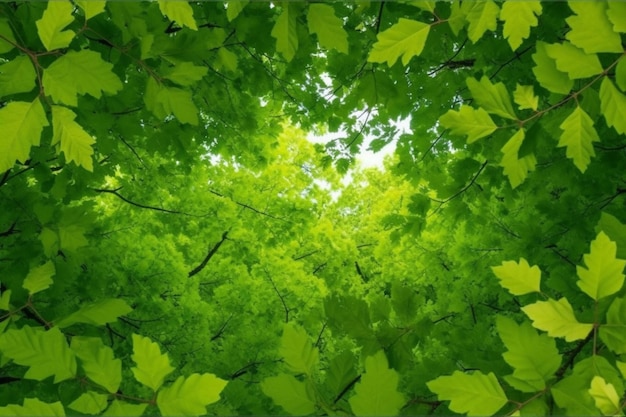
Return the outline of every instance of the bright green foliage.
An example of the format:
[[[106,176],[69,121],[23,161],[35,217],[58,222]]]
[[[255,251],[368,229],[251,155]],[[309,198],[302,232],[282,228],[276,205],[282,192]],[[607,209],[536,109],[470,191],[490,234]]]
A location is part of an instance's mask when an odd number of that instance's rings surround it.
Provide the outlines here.
[[[476,103],[483,109],[490,113],[498,115],[505,118],[516,120],[517,117],[511,103],[510,97],[503,83],[499,83],[493,84],[487,77],[483,76],[479,82],[471,77],[467,79],[467,85]]]
[[[103,344],[101,338],[74,336],[71,342],[71,348],[80,361],[81,367],[89,379],[99,385],[105,388],[108,392],[113,393],[117,391],[120,385],[122,378],[122,372],[121,361],[115,358],[111,348]]]
[[[495,31],[497,26],[497,19],[500,13],[500,10],[497,4],[491,0],[465,3],[461,7],[466,8],[466,18],[469,23],[468,34],[470,40],[475,43],[482,38],[486,31]]]
[[[492,415],[502,408],[508,401],[506,396],[493,372],[486,375],[480,372],[475,372],[471,374],[455,371],[452,375],[440,377],[427,383],[429,389],[437,394],[440,400],[450,401],[449,409],[458,413],[465,413],[469,415]]]
[[[205,407],[210,404],[217,402],[220,398],[220,394],[228,382],[215,377],[213,374],[193,374],[185,378],[180,376],[171,386],[162,388],[158,391],[157,404],[162,416],[187,416],[204,415],[206,411]]]
[[[158,84],[154,79],[150,78],[148,83],[144,100],[147,108],[159,119],[164,119],[172,114],[182,123],[187,123],[193,125],[198,125],[198,111],[192,99],[191,93],[186,90],[174,87],[167,87],[162,84]]]
[[[193,14],[193,11],[190,5],[185,1],[173,1],[159,0],[158,2],[160,10],[164,16],[168,17],[171,21],[175,21],[178,25],[185,26],[193,30],[198,30]]]
[[[310,397],[309,392],[306,387],[305,383],[298,380],[293,376],[288,374],[281,374],[264,379],[261,383],[262,392],[271,398],[275,403],[281,407],[291,415],[307,415],[315,412],[315,403]]]
[[[615,80],[617,84],[622,91],[626,91],[626,59],[622,58],[621,58],[615,68]]]
[[[607,311],[606,324],[601,325],[599,335],[603,342],[613,351],[619,354],[623,354],[626,353],[626,300],[623,298],[615,298]]]
[[[585,111],[580,107],[576,107],[572,113],[561,123],[560,128],[563,132],[559,139],[558,147],[566,147],[566,156],[571,159],[579,170],[584,173],[595,154],[593,143],[601,141],[593,125],[593,121]]]
[[[85,19],[88,20],[97,15],[105,11],[106,4],[106,0],[75,0],[75,3],[83,10],[85,15]]]
[[[553,299],[549,299],[546,301],[539,301],[533,304],[528,305],[522,308],[524,312],[533,322],[533,326],[538,329],[545,331],[552,337],[563,337],[567,341],[573,341],[585,338],[593,328],[593,324],[582,323],[578,322],[575,316],[571,305],[566,298],[562,298],[557,301]]]
[[[596,407],[602,411],[603,415],[614,415],[619,414],[622,408],[620,404],[620,398],[612,384],[608,383],[600,376],[595,376],[592,380],[589,392],[595,402]]]
[[[36,74],[31,61],[28,57],[23,56],[19,56],[14,59],[0,66],[0,96],[6,96],[19,93],[30,92],[35,88],[36,84],[35,85]]]
[[[372,49],[368,57],[368,61],[380,63],[386,62],[390,66],[394,65],[398,58],[402,57],[402,63],[405,67],[413,57],[421,54],[424,47],[430,31],[430,25],[425,23],[409,19],[400,18],[398,22],[386,30],[377,35],[377,42],[373,44]]]
[[[9,304],[11,296],[12,290],[6,290],[5,292],[4,290],[0,296],[0,310],[9,310],[10,308],[10,304]]]
[[[617,247],[616,256],[621,259],[626,259],[626,225],[622,224],[616,217],[606,212],[602,212],[596,229],[596,233],[602,231],[608,236],[611,241],[615,242]]]
[[[286,364],[292,372],[297,373],[311,374],[318,361],[318,357],[319,353],[317,348],[313,347],[312,343],[305,330],[292,324],[285,324],[279,350],[279,354],[283,357]]]
[[[48,288],[53,282],[52,278],[55,274],[55,266],[50,260],[43,265],[31,269],[25,279],[24,278],[23,288],[27,289],[30,295],[32,295]]]
[[[84,393],[70,404],[69,407],[70,408],[81,413],[86,414],[95,415],[100,413],[108,406],[107,399],[108,395],[104,394],[100,394],[92,391],[89,391]]]
[[[75,35],[73,31],[63,29],[75,20],[72,15],[73,5],[67,0],[61,0],[48,3],[46,9],[41,18],[36,23],[37,30],[41,41],[48,51],[66,47],[71,43]]]
[[[148,404],[133,404],[117,400],[114,400],[102,415],[109,417],[137,417],[142,415]]]
[[[52,118],[53,134],[52,145],[57,145],[59,150],[63,152],[67,162],[73,162],[89,171],[93,171],[93,163],[92,159],[93,151],[92,145],[96,142],[81,126],[74,121],[76,114],[67,108],[60,106],[52,106]]]
[[[516,88],[513,94],[514,103],[518,104],[520,110],[527,109],[537,110],[538,106],[538,97],[534,93],[533,86],[525,86],[517,84]]]
[[[557,44],[546,44],[545,49],[548,56],[556,62],[556,66],[559,71],[567,73],[570,79],[586,78],[601,73],[603,69],[598,57],[596,54],[590,54],[586,53],[581,49],[568,42]]]
[[[443,127],[450,129],[452,134],[459,135],[467,135],[467,142],[471,143],[481,138],[489,135],[495,131],[497,127],[491,118],[483,108],[475,109],[469,106],[464,105],[457,111],[450,110],[440,118],[440,122]]]
[[[365,372],[360,381],[355,385],[355,394],[349,400],[350,406],[355,415],[360,416],[392,416],[398,414],[405,401],[403,395],[397,390],[399,377],[396,371],[389,369],[387,359],[383,351],[379,351],[374,355],[370,356],[365,359]]]
[[[67,327],[77,323],[85,323],[97,326],[116,321],[121,316],[129,313],[133,310],[124,300],[116,299],[104,299],[93,303],[84,305],[79,310],[56,322],[56,325],[61,328]]]
[[[234,20],[241,12],[249,2],[249,0],[231,0],[226,3],[227,9],[227,18],[229,22]]]
[[[5,171],[13,167],[16,160],[23,162],[27,160],[30,152],[31,146],[39,146],[42,129],[49,124],[44,111],[39,99],[35,99],[32,103],[24,102],[12,102],[0,109],[0,124],[5,129],[0,146],[0,171]]]
[[[539,84],[546,89],[552,92],[562,94],[568,94],[574,85],[574,81],[570,79],[566,73],[559,70],[556,65],[556,61],[549,56],[547,50],[548,44],[541,42],[537,42],[536,47],[536,51],[533,55],[532,58],[535,63],[535,65],[532,70]]]
[[[79,51],[70,51],[54,61],[49,67],[44,70],[42,81],[46,94],[52,97],[55,102],[75,107],[78,105],[78,95],[87,94],[95,98],[100,98],[103,92],[113,94],[122,89],[122,84],[118,77],[111,70],[113,65],[103,60],[97,52],[85,50]]]
[[[26,417],[37,416],[47,416],[64,417],[66,414],[61,402],[47,403],[35,398],[25,398],[22,406],[15,404],[11,404],[4,407],[0,407],[0,416],[20,417],[22,416]]]
[[[626,260],[616,259],[616,246],[615,242],[611,241],[605,233],[601,231],[591,245],[590,253],[584,255],[584,260],[586,267],[577,266],[577,273],[580,279],[577,283],[581,290],[595,300],[606,297],[615,293],[621,289],[623,285],[625,277],[623,271],[626,264]]]
[[[54,381],[59,382],[74,377],[76,373],[76,360],[73,353],[68,347],[63,334],[56,327],[45,331],[25,326],[20,329],[10,329],[0,335],[0,352],[16,364],[29,367],[23,377],[39,381],[54,375]]]
[[[576,15],[566,19],[567,24],[569,25],[571,30],[565,36],[572,44],[584,50],[587,54],[602,52],[614,52],[618,53],[623,51],[619,34],[613,31],[613,26],[607,15],[607,2],[587,2],[569,1],[568,4]]]
[[[502,148],[501,151],[503,155],[500,164],[504,169],[504,174],[508,177],[512,188],[515,188],[522,184],[528,175],[529,172],[534,170],[536,165],[536,159],[533,153],[520,157],[520,151],[525,137],[525,133],[523,129],[520,129],[512,136]]]
[[[329,5],[313,3],[309,5],[307,16],[307,20],[310,33],[316,33],[320,46],[329,49],[334,49],[347,54],[348,52],[348,43],[347,34],[343,26],[343,22],[335,15],[333,7]]]
[[[160,388],[164,381],[164,378],[174,370],[170,365],[169,359],[167,354],[161,354],[159,346],[148,338],[135,334],[132,335],[133,343],[133,353],[132,358],[137,366],[132,368],[133,374],[138,381],[156,391]]]
[[[530,266],[525,258],[521,258],[519,262],[511,261],[504,261],[501,266],[496,266],[491,268],[494,273],[500,280],[500,284],[512,294],[517,296],[527,294],[533,292],[540,292],[541,271],[537,265]]]
[[[607,2],[608,6],[607,15],[609,19],[613,25],[613,30],[616,32],[626,33],[626,6],[623,2],[619,2],[611,1],[612,2]]]
[[[296,29],[296,14],[294,8],[295,6],[288,1],[282,1],[282,11],[273,28],[271,33],[272,37],[276,38],[276,50],[282,54],[287,61],[291,61],[295,55],[298,48],[298,35]]]
[[[504,21],[503,35],[507,40],[513,51],[516,50],[530,34],[530,29],[538,24],[537,16],[540,16],[542,12],[542,4],[538,1],[513,1],[509,0],[504,2],[501,9],[499,18]]]
[[[162,75],[166,78],[182,86],[189,86],[199,81],[207,74],[208,70],[206,67],[193,65],[192,63],[186,62],[171,67]]]
[[[618,91],[618,90],[607,76],[602,82],[600,89],[601,110],[606,120],[607,125],[614,128],[618,133],[622,134],[626,133],[626,119],[622,116],[626,110],[626,96]]]
[[[532,387],[531,392],[536,392],[545,388],[546,384],[558,369],[561,363],[561,358],[556,347],[555,340],[545,335],[538,335],[528,322],[519,325],[509,318],[498,316],[497,321],[498,332],[507,350],[503,355],[504,360],[514,369],[512,376],[517,380],[521,380]],[[527,390],[518,388],[523,391]]]

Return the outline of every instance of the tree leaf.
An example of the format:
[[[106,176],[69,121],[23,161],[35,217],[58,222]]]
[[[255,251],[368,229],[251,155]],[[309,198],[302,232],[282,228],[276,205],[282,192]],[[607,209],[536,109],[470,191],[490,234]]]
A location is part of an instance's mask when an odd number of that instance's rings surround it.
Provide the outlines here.
[[[608,383],[600,376],[595,376],[592,380],[589,392],[595,402],[596,407],[605,415],[617,415],[621,412],[620,398],[612,384]]]
[[[616,256],[621,259],[626,259],[626,225],[622,224],[617,218],[610,214],[602,211],[596,230],[596,233],[603,231],[617,246]]]
[[[566,147],[566,156],[573,161],[577,168],[584,174],[592,158],[596,155],[593,146],[593,142],[599,142],[600,139],[593,125],[593,121],[581,107],[576,107],[572,113],[567,117],[559,127],[563,132],[560,137],[558,147]]]
[[[617,132],[621,134],[626,133],[626,118],[622,116],[626,113],[626,96],[618,91],[608,77],[605,77],[602,82],[600,89],[601,111],[604,116],[609,127],[614,127]]]
[[[73,353],[68,347],[64,336],[56,326],[46,331],[25,326],[20,329],[10,329],[0,335],[0,351],[7,357],[13,360],[16,364],[29,367],[23,378],[40,381],[53,375],[55,383],[74,377],[76,373],[76,361]]]
[[[508,400],[498,381],[493,373],[486,374],[476,371],[470,375],[459,371],[455,371],[451,376],[442,376],[427,383],[429,389],[438,395],[439,400],[444,401],[450,401],[449,409],[454,412],[459,413],[466,413],[469,415],[492,415],[505,405]]]
[[[500,279],[500,285],[512,294],[517,296],[527,294],[533,292],[540,292],[540,288],[541,270],[535,265],[531,267],[525,258],[520,258],[519,263],[512,261],[504,261],[501,266],[490,267],[498,279]]]
[[[365,372],[354,388],[355,394],[349,399],[349,403],[354,414],[358,416],[390,416],[397,415],[402,407],[405,403],[405,398],[398,390],[398,385],[399,377],[396,371],[388,367],[387,358],[382,350],[371,356],[365,358]]]
[[[577,266],[577,273],[580,279],[577,283],[581,290],[595,300],[606,297],[615,293],[621,289],[623,285],[625,276],[622,273],[626,264],[626,260],[616,259],[616,246],[615,242],[611,241],[605,233],[601,231],[591,245],[590,253],[584,255],[583,259],[587,267]]]
[[[379,63],[387,62],[388,66],[394,65],[398,58],[402,57],[402,64],[406,67],[412,57],[420,55],[423,49],[430,30],[430,25],[418,21],[402,18],[400,18],[398,22],[386,30],[377,35],[377,42],[373,45],[367,61]]]
[[[533,327],[547,332],[550,337],[564,337],[566,341],[570,342],[576,340],[584,339],[593,328],[593,324],[583,323],[579,323],[574,315],[573,309],[566,298],[562,298],[558,301],[551,299],[544,301],[540,301],[523,307],[522,310],[533,322]]]
[[[512,320],[502,316],[497,316],[497,328],[501,339],[508,350],[503,355],[504,360],[514,369],[513,376],[533,386],[536,392],[545,388],[547,382],[558,369],[561,363],[561,358],[556,347],[555,340],[544,334],[540,335],[526,322],[519,326]]]
[[[44,71],[42,80],[46,93],[56,102],[76,107],[78,103],[77,96],[87,94],[95,98],[100,98],[103,92],[114,94],[122,89],[122,84],[117,76],[111,71],[112,64],[103,60],[97,52],[86,50],[79,51],[69,51],[64,55],[57,59]]]
[[[0,142],[0,172],[4,172],[13,167],[16,160],[23,162],[27,160],[29,156],[31,147],[39,145],[40,141],[41,133],[44,127],[48,125],[48,120],[38,97],[32,103],[22,102],[10,102],[4,107],[0,109],[0,124],[3,128],[4,133]]]
[[[91,391],[87,391],[71,403],[70,403],[68,407],[79,412],[79,413],[86,414],[95,415],[100,413],[106,408],[108,404],[107,400],[109,395],[105,394],[101,394]]]
[[[209,69],[205,66],[196,66],[190,62],[182,62],[173,66],[163,73],[163,77],[168,79],[182,86],[189,86],[202,79],[207,73]]]
[[[517,117],[511,103],[510,97],[503,83],[492,84],[488,77],[485,76],[479,81],[470,76],[466,81],[473,98],[479,106],[488,112],[509,119],[516,120]]]
[[[6,311],[10,310],[10,301],[12,290],[8,289],[9,290],[2,291],[0,295],[0,310],[6,310]]]
[[[185,26],[193,30],[198,30],[196,23],[193,16],[193,10],[187,1],[178,1],[158,0],[158,4],[162,14],[171,20],[176,22],[178,25]]]
[[[613,31],[613,26],[607,15],[607,4],[604,2],[590,2],[568,1],[568,5],[576,15],[565,19],[571,30],[564,35],[571,43],[580,48],[589,54],[593,53],[610,52],[619,53],[623,52],[620,35]]]
[[[23,283],[23,287],[29,291],[29,295],[33,295],[50,287],[53,282],[52,277],[56,273],[54,264],[50,261],[49,261],[42,265],[31,269]]]
[[[613,25],[613,30],[616,32],[626,33],[626,3],[622,2],[616,2],[612,1],[607,3],[608,7],[607,13],[606,11],[607,16]]]
[[[310,339],[305,330],[292,324],[285,324],[283,328],[283,334],[281,340],[281,345],[279,349],[279,353],[284,359],[289,369],[295,373],[303,373],[311,375],[318,361],[319,354],[318,349],[314,347]]]
[[[520,158],[519,156],[521,147],[524,141],[525,133],[523,129],[519,129],[502,148],[501,151],[503,155],[500,165],[504,168],[504,172],[509,179],[512,188],[514,189],[524,182],[529,172],[534,170],[536,165],[536,157],[531,153]]]
[[[36,398],[25,398],[22,406],[15,404],[10,404],[0,408],[0,416],[15,417],[22,416],[26,417],[37,416],[48,416],[63,417],[66,415],[62,403],[58,401],[53,403],[46,403]]]
[[[84,323],[96,326],[101,326],[105,324],[115,322],[121,316],[129,313],[133,310],[124,300],[118,299],[105,299],[92,303],[86,304],[77,311],[62,319],[55,323],[58,328],[65,328],[77,323]]]
[[[587,54],[581,49],[568,42],[558,44],[546,44],[545,48],[547,55],[555,61],[557,69],[568,74],[569,78],[574,79],[586,78],[603,72],[603,68],[596,54]]]
[[[503,35],[508,41],[511,48],[515,51],[530,34],[530,28],[537,26],[538,22],[537,16],[542,15],[542,6],[540,1],[514,1],[508,0],[503,3],[500,12],[500,20],[504,21]]]
[[[347,33],[343,27],[343,21],[336,16],[332,6],[325,4],[314,3],[309,5],[307,19],[310,34],[316,34],[320,45],[327,49],[334,49],[347,54],[348,52],[348,38]]]
[[[342,352],[331,360],[327,371],[326,372],[326,379],[325,384],[331,389],[331,393],[336,396],[352,381],[358,376],[355,370],[355,358],[353,353],[347,350]]]
[[[496,3],[491,0],[485,0],[487,1],[466,2],[462,3],[462,8],[469,7],[466,12],[466,19],[469,23],[468,30],[468,35],[470,40],[475,43],[481,38],[487,30],[491,31],[495,31],[497,27],[497,19],[500,13],[500,10]]]
[[[616,298],[611,304],[607,312],[606,320],[606,324],[601,324],[599,334],[602,340],[610,350],[618,354],[622,354],[626,353],[626,300],[623,298]]]
[[[206,406],[216,402],[220,399],[220,394],[228,382],[218,378],[212,374],[195,374],[195,373],[186,378],[181,376],[170,387],[165,387],[159,390],[157,398],[157,404],[162,416],[193,416],[206,414]]]
[[[64,154],[67,162],[73,162],[91,172],[93,171],[93,165],[92,156],[94,152],[92,146],[96,141],[77,123],[73,121],[77,115],[66,107],[52,105],[52,116],[53,134],[52,145],[57,145]]]
[[[102,415],[108,417],[137,417],[142,416],[144,411],[148,404],[131,404],[121,401],[113,400],[108,408]]]
[[[12,31],[8,20],[4,18],[0,18],[0,35],[3,37],[0,37],[0,54],[4,54],[9,52],[14,49],[14,45],[16,41]]]
[[[232,0],[226,2],[227,12],[227,18],[229,22],[232,22],[241,12],[249,2],[249,0]]]
[[[193,125],[198,125],[198,110],[193,102],[191,92],[187,90],[157,84],[151,77],[148,81],[146,93],[143,98],[146,106],[157,118],[164,119],[172,113],[182,123],[187,123]]]
[[[279,374],[279,375],[263,379],[261,383],[261,388],[264,394],[273,399],[273,402],[281,407],[291,415],[306,415],[314,413],[316,409],[314,401],[309,396],[305,384],[289,374]]]
[[[108,392],[113,393],[117,392],[122,379],[122,373],[121,360],[114,357],[113,350],[109,347],[104,345],[101,339],[97,337],[93,337],[73,336],[70,346],[72,350],[80,360],[82,368],[89,379],[99,385],[105,388]]]
[[[520,110],[527,109],[531,109],[536,111],[538,107],[538,97],[534,94],[534,90],[532,85],[528,86],[517,84],[516,89],[513,94],[514,103],[518,104]]]
[[[43,14],[41,19],[36,22],[36,25],[40,39],[48,51],[67,47],[71,42],[76,34],[70,30],[62,30],[75,20],[72,15],[73,6],[68,0],[59,0],[57,1],[49,2]]]
[[[16,58],[0,66],[0,96],[6,96],[19,93],[24,93],[32,91],[36,86],[35,80],[36,78],[36,73],[30,59],[25,56],[17,56]]]
[[[273,28],[271,34],[276,40],[276,50],[281,53],[288,63],[293,59],[298,48],[298,42],[296,14],[295,8],[291,4],[289,1],[282,1],[282,11]]]
[[[99,1],[101,0],[75,0],[76,4],[84,11],[85,15],[85,20],[88,20],[97,15],[105,11],[106,4],[105,0]]]
[[[557,69],[556,61],[548,56],[547,49],[547,44],[543,42],[536,42],[536,52],[531,56],[535,64],[532,70],[537,80],[541,86],[552,92],[562,94],[568,94],[574,85],[574,81],[569,78],[567,74]]]
[[[133,345],[133,353],[131,357],[137,366],[131,369],[137,381],[150,388],[157,391],[164,381],[164,378],[174,370],[170,365],[169,359],[167,354],[161,354],[160,350],[156,342],[152,342],[149,338],[134,334],[132,335]]]
[[[440,122],[443,127],[450,129],[452,134],[459,135],[468,135],[467,142],[471,143],[494,132],[497,128],[488,114],[485,110],[481,108],[475,109],[469,106],[462,105],[458,111],[450,110],[440,118]]]

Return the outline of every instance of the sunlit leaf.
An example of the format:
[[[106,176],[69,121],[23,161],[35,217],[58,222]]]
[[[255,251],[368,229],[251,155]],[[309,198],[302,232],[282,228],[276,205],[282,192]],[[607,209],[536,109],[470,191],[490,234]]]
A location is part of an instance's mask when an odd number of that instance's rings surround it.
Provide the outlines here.
[[[430,25],[418,21],[402,18],[400,18],[398,22],[386,30],[377,35],[377,41],[373,46],[367,61],[381,63],[386,62],[390,66],[394,65],[397,60],[402,56],[402,65],[407,66],[412,57],[420,55],[423,49],[430,30]]]
[[[162,416],[189,416],[204,415],[206,412],[206,406],[220,400],[220,394],[228,382],[218,378],[212,374],[193,374],[187,377],[179,377],[171,386],[162,388],[158,391],[157,404]]]
[[[534,292],[540,292],[541,269],[535,265],[531,267],[524,258],[520,258],[519,263],[512,261],[505,261],[499,266],[492,267],[492,271],[500,280],[500,284],[513,295],[522,295]]]
[[[533,322],[533,326],[538,329],[545,331],[552,337],[562,337],[569,342],[576,340],[584,339],[593,328],[593,324],[578,322],[575,316],[571,305],[565,297],[559,300],[549,299],[546,301],[539,301],[521,308]]]
[[[131,368],[135,377],[139,382],[155,391],[159,389],[163,383],[165,377],[171,373],[174,369],[170,364],[168,355],[161,353],[159,346],[148,338],[135,334],[132,335],[133,345],[133,354],[130,356],[137,366]]]
[[[449,407],[451,411],[458,413],[466,413],[470,415],[492,415],[502,408],[508,400],[497,379],[493,373],[485,374],[478,372],[471,374],[455,371],[452,375],[440,377],[427,383],[428,388],[433,392],[437,394],[438,398],[443,401],[450,401]]]

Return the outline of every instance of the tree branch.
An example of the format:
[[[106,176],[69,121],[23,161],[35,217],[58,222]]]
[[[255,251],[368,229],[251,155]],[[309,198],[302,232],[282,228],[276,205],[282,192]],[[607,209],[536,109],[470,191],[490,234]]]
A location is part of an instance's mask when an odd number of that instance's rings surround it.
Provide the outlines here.
[[[361,375],[360,374],[356,377],[345,386],[343,390],[339,393],[335,399],[334,398],[333,404],[335,404],[361,379]]]
[[[209,251],[203,261],[198,266],[188,273],[189,278],[195,275],[204,269],[209,261],[215,254],[226,239],[227,239],[228,231],[225,231],[222,235],[221,240],[216,243]]]
[[[268,213],[257,209],[244,203],[239,202],[229,197],[228,198],[236,204],[244,208],[252,211],[258,214],[260,214],[276,220],[280,220],[283,221],[288,222],[287,220],[280,218],[279,218]],[[209,192],[222,198],[227,198],[226,196],[218,192],[209,189]]]
[[[0,232],[0,237],[6,237],[19,232],[20,231],[15,229],[15,228],[17,221],[14,221],[11,225],[6,231],[2,232]]]
[[[179,211],[175,211],[161,208],[152,206],[145,205],[138,203],[134,202],[130,200],[118,193],[121,187],[114,190],[102,189],[93,189],[93,191],[101,193],[109,193],[114,195],[122,200],[127,203],[139,208],[142,208],[161,212],[173,214],[186,214]]]

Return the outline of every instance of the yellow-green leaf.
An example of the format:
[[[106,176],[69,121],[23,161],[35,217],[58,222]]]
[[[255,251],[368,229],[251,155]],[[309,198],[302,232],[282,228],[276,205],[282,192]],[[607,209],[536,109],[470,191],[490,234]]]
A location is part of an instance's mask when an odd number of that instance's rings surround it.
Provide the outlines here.
[[[73,162],[89,171],[93,171],[93,165],[92,156],[94,152],[92,146],[96,141],[77,123],[73,121],[77,115],[66,107],[52,105],[52,118],[53,132],[52,145],[58,145],[59,151],[64,153],[67,162]]]
[[[114,357],[113,349],[103,344],[102,340],[97,337],[93,337],[73,336],[71,342],[71,349],[80,360],[82,368],[89,379],[95,383],[103,387],[110,393],[115,393],[119,388],[122,378],[122,371],[121,360]]]
[[[217,402],[220,398],[220,394],[228,382],[221,379],[212,374],[193,374],[186,378],[181,376],[170,386],[160,389],[157,398],[157,404],[162,416],[192,416],[205,415],[207,405]]]
[[[590,253],[584,255],[583,259],[587,267],[577,266],[577,273],[580,279],[577,283],[581,290],[595,300],[606,297],[615,293],[621,289],[623,285],[625,277],[623,271],[626,264],[626,260],[616,259],[616,246],[615,242],[611,241],[605,233],[601,231],[591,245]]]
[[[609,19],[613,25],[613,30],[616,32],[626,33],[626,2],[618,1],[607,1],[608,6],[607,15]]]
[[[469,415],[485,415],[489,416],[495,413],[506,404],[508,400],[494,373],[486,374],[476,371],[470,375],[456,370],[452,375],[440,377],[427,383],[428,388],[438,396],[439,400],[446,401],[450,401],[449,409],[456,413],[466,413]]]
[[[558,44],[547,44],[545,47],[547,55],[555,61],[557,69],[568,74],[569,78],[574,79],[585,78],[599,74],[604,70],[596,54],[590,54],[586,53],[581,49],[568,42]]]
[[[406,67],[412,57],[420,55],[423,49],[430,30],[430,25],[422,22],[403,18],[400,18],[398,22],[386,30],[377,35],[377,42],[373,45],[367,61],[380,63],[387,62],[388,66],[394,65],[398,58],[402,57],[402,64]]]
[[[466,81],[473,98],[479,106],[488,112],[506,118],[516,120],[517,117],[511,103],[509,94],[503,83],[492,84],[488,77],[484,76],[478,81],[470,76]]]
[[[276,50],[281,53],[286,60],[288,62],[292,60],[298,48],[298,38],[297,31],[296,12],[293,5],[288,1],[284,1],[282,4],[282,11],[277,20],[270,35],[276,39]]]
[[[107,394],[102,394],[91,391],[87,391],[71,403],[70,403],[68,407],[79,412],[83,414],[89,414],[93,415],[98,414],[106,408],[108,404],[107,402],[108,396]]]
[[[52,277],[56,273],[54,264],[50,261],[49,261],[42,265],[31,269],[23,283],[23,287],[29,291],[29,295],[32,295],[48,288],[53,282]]]
[[[0,18],[0,35],[4,38],[0,38],[0,54],[4,54],[14,49],[14,45],[16,42],[11,28],[7,19]]]
[[[18,56],[4,65],[0,65],[0,97],[2,97],[13,94],[29,92],[33,90],[36,86],[35,80],[36,76],[32,61],[26,56]]]
[[[133,310],[124,300],[118,299],[103,299],[96,302],[83,305],[79,310],[56,322],[56,327],[64,328],[77,323],[84,323],[99,326],[116,321],[121,316],[129,313]]]
[[[497,127],[493,122],[488,113],[482,108],[475,109],[469,106],[462,105],[458,111],[449,110],[447,113],[440,117],[440,122],[443,127],[450,129],[452,134],[459,135],[468,135],[467,142],[471,143],[481,138],[489,135],[495,131]]]
[[[161,84],[157,84],[153,78],[149,78],[144,99],[147,108],[159,119],[164,119],[172,113],[182,123],[187,123],[193,125],[198,125],[198,110],[193,101],[191,93],[189,90],[172,87],[167,87]]]
[[[565,119],[559,127],[563,132],[560,137],[558,147],[566,147],[566,156],[571,159],[579,170],[584,173],[592,158],[596,155],[593,146],[593,142],[599,142],[600,139],[593,125],[593,121],[581,107],[576,107],[572,113]]]
[[[621,134],[626,133],[626,117],[623,116],[626,114],[626,96],[618,91],[617,89],[608,77],[605,77],[602,82],[600,89],[601,111],[605,118],[606,122],[609,127],[614,127],[617,132]]]
[[[581,323],[577,321],[572,308],[566,297],[559,300],[549,299],[546,301],[540,301],[523,307],[522,310],[533,322],[533,327],[547,332],[550,337],[564,337],[566,341],[570,342],[576,340],[584,339],[593,328],[593,324],[589,323]]]
[[[137,381],[156,391],[160,388],[164,381],[164,378],[171,373],[174,369],[170,364],[169,359],[167,354],[162,354],[157,344],[146,337],[135,334],[132,335],[133,345],[133,353],[131,357],[137,366],[131,369]]]
[[[101,415],[107,417],[137,417],[142,416],[144,411],[148,404],[145,403],[141,404],[132,404],[117,400],[113,400],[109,408]]]
[[[613,25],[610,21],[607,14],[607,3],[598,1],[581,1],[571,0],[567,3],[576,15],[565,19],[571,30],[564,35],[572,44],[584,50],[587,54],[594,53],[608,52],[621,53],[623,50],[620,35],[613,31]]]
[[[312,374],[314,368],[318,361],[318,357],[319,353],[317,348],[313,346],[311,341],[305,330],[292,324],[285,324],[283,328],[283,333],[279,350],[279,354],[283,357],[285,362],[292,372],[299,373]]]
[[[249,0],[232,0],[226,2],[227,14],[227,18],[229,22],[233,21],[241,12],[249,2]]]
[[[336,16],[333,7],[327,4],[313,3],[309,5],[307,17],[308,27],[311,34],[316,33],[320,46],[329,49],[334,49],[347,54],[348,52],[348,45],[347,34],[343,26],[343,21]]]
[[[74,0],[79,7],[84,11],[85,15],[85,19],[88,20],[97,15],[105,11],[106,1],[102,0]]]
[[[500,13],[498,5],[491,0],[484,1],[471,1],[463,2],[461,7],[466,10],[466,19],[469,23],[468,30],[468,35],[470,40],[475,43],[481,38],[487,30],[491,31],[495,31],[497,27],[497,19]]]
[[[574,81],[565,73],[557,69],[556,61],[548,56],[547,51],[547,44],[543,42],[536,42],[536,53],[531,56],[535,64],[532,70],[537,80],[541,86],[552,92],[562,94],[568,94],[573,87]]]
[[[621,410],[620,397],[617,393],[614,386],[610,383],[608,383],[600,376],[594,376],[591,382],[591,386],[588,391],[594,400],[596,406],[604,415],[611,416],[619,414]]]
[[[527,294],[533,292],[540,292],[540,288],[541,270],[535,265],[531,267],[525,258],[520,258],[519,263],[512,261],[505,261],[499,266],[492,267],[492,271],[500,280],[500,284],[512,294],[517,296]]]
[[[508,0],[503,3],[500,13],[500,20],[504,21],[503,36],[507,39],[513,51],[521,45],[523,40],[529,37],[531,27],[537,26],[538,22],[537,16],[540,16],[542,12],[542,6],[540,1],[516,1]]]
[[[10,310],[10,302],[12,290],[9,289],[2,292],[1,291],[0,298],[0,310]]]
[[[524,182],[529,172],[534,170],[536,166],[536,159],[533,153],[524,156],[520,158],[519,152],[525,137],[525,133],[523,129],[519,129],[501,149],[503,156],[500,164],[503,168],[505,174],[508,178],[512,188],[515,188]]]
[[[3,129],[2,140],[0,140],[0,172],[4,172],[13,167],[16,160],[23,162],[27,160],[29,156],[31,147],[39,145],[42,129],[49,124],[39,98],[37,98],[32,103],[24,102],[10,102],[4,107],[0,109],[0,125]]]
[[[22,406],[15,404],[10,404],[0,408],[0,416],[15,417],[50,416],[59,417],[63,417],[66,415],[62,403],[58,401],[53,403],[46,403],[36,398],[25,398]]]
[[[209,69],[205,66],[196,66],[190,62],[182,62],[173,66],[163,73],[163,77],[168,79],[182,86],[189,86],[202,79],[207,73]]]
[[[261,383],[261,388],[264,394],[271,398],[273,402],[283,408],[288,414],[298,416],[311,414],[315,412],[315,403],[309,396],[305,383],[298,380],[293,376],[288,374],[280,374],[276,376],[265,378]]]
[[[43,14],[41,19],[36,22],[39,38],[48,51],[67,47],[71,42],[75,35],[74,31],[68,30],[62,30],[75,20],[72,15],[73,5],[67,0],[48,1],[46,9]]]
[[[193,30],[198,30],[196,23],[193,16],[193,9],[187,1],[158,0],[158,4],[162,14],[171,20],[176,22],[179,26],[185,26]]]
[[[531,109],[536,111],[538,107],[538,97],[534,93],[534,89],[532,85],[528,86],[517,84],[516,89],[513,94],[514,103],[518,104],[520,110],[527,109]]]

